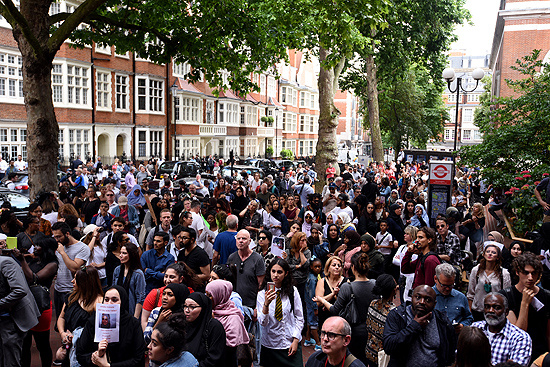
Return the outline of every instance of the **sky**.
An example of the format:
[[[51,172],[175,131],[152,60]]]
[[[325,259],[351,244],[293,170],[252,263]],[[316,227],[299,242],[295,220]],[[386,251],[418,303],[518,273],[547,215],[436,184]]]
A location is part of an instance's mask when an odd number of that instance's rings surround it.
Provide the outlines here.
[[[466,7],[470,12],[472,25],[466,25],[461,27],[457,27],[456,32],[458,40],[452,44],[451,49],[456,50],[466,49],[467,55],[480,56],[491,52],[492,43],[499,6],[501,0],[466,0]]]

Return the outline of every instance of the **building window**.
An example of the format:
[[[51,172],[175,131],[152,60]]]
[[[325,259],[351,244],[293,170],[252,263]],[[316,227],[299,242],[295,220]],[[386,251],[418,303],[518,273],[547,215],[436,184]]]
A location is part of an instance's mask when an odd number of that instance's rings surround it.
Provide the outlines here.
[[[177,76],[185,78],[190,71],[190,65],[186,62],[184,63],[173,63],[173,72],[174,76]]]
[[[52,84],[53,102],[59,102],[59,103],[63,102],[63,78],[62,65],[58,64],[53,64],[52,71]]]
[[[310,117],[309,131],[310,133],[314,133],[314,130],[315,120],[313,116]]]
[[[207,101],[206,104],[206,123],[210,124],[214,124],[215,123],[214,118],[214,102],[212,101]]]
[[[473,109],[466,108],[468,109],[463,109],[463,122],[472,122],[473,120]]]
[[[277,95],[276,90],[276,81],[274,77],[270,76],[268,76],[267,80],[268,88],[267,93],[268,97],[271,97],[276,98]]]
[[[67,87],[68,103],[73,104],[84,105],[88,104],[88,82],[87,69],[79,66],[67,65]]]
[[[307,97],[306,92],[300,92],[300,107],[306,107],[306,103]]]
[[[454,140],[454,129],[445,129],[445,140]]]
[[[18,130],[16,129],[11,129],[10,131],[11,137],[11,141],[13,142],[17,142],[18,140]]]
[[[99,53],[111,55],[111,46],[107,45],[101,45],[96,43],[95,46],[95,51]]]
[[[480,95],[478,94],[468,94],[467,97],[467,102],[479,102],[479,99]]]
[[[225,122],[224,115],[224,105],[223,103],[219,103],[218,106],[219,117],[218,118],[219,123],[223,123]]]
[[[138,94],[138,110],[142,111],[159,112],[163,112],[163,81],[153,79],[145,78],[138,78]]]
[[[2,53],[0,57],[0,96],[5,96],[10,98],[10,99],[23,97],[23,82],[21,65],[23,59],[19,56],[11,54],[4,54]]]
[[[256,116],[257,118],[256,108],[252,106],[247,106],[246,109],[246,125],[249,126],[257,126],[257,121]]]
[[[146,132],[144,131],[139,131],[138,136],[138,154],[140,157],[144,157],[147,155],[146,152]]]
[[[7,142],[8,140],[8,130],[6,129],[0,129],[0,141],[3,142]]]
[[[283,103],[287,103],[287,87],[282,87],[281,90],[281,102]]]
[[[456,103],[456,94],[449,94],[448,97],[447,101],[451,103]]]
[[[183,121],[196,123],[200,122],[199,117],[199,113],[200,99],[194,98],[182,98],[182,119]]]
[[[463,130],[463,134],[462,139],[464,141],[470,141],[471,139],[471,130]]]
[[[297,92],[296,90],[292,90],[292,104],[293,106],[297,106]]]
[[[241,106],[240,109],[240,124],[244,125],[246,122],[246,110],[245,106]]]
[[[150,155],[154,156],[161,156],[162,154],[162,135],[163,135],[161,131],[150,131]]]
[[[110,106],[110,73],[106,73],[97,71],[97,107],[102,108],[108,109]]]
[[[314,94],[310,94],[310,109],[315,109],[315,103],[316,99]]]
[[[473,130],[473,139],[476,140],[482,140],[483,138],[483,137],[480,131],[478,130]]]
[[[174,97],[174,117],[175,121],[179,121],[180,119],[180,98],[178,97]],[[176,156],[179,156],[179,154],[176,154]]]
[[[18,146],[16,145],[12,145],[11,148],[11,158],[15,160],[16,158],[17,160],[18,150]]]
[[[27,136],[27,130],[25,129],[21,129],[20,132],[21,141],[24,142],[26,142]]]
[[[305,120],[306,120],[305,116],[301,115],[303,116],[300,116],[300,127],[299,131],[302,132],[306,131],[305,130]]]
[[[263,95],[266,93],[266,76],[262,74],[261,76],[260,74],[260,94]]]
[[[128,110],[129,106],[128,105],[128,76],[124,75],[116,75],[116,109],[123,110]]]

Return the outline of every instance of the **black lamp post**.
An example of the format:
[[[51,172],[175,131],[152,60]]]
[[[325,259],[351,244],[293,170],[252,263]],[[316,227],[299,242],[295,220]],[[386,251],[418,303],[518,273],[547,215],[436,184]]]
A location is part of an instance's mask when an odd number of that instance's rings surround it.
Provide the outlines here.
[[[455,72],[453,68],[447,68],[443,70],[442,76],[447,82],[449,91],[452,93],[456,93],[455,123],[454,142],[453,159],[456,159],[457,141],[459,106],[460,91],[466,93],[473,92],[478,86],[480,80],[484,77],[484,73],[483,69],[479,68],[472,71],[472,76],[476,82],[475,86],[472,90],[467,90],[467,85],[463,86],[462,83],[462,77],[457,78],[455,76]],[[451,90],[451,83],[456,79],[456,85],[455,90]]]

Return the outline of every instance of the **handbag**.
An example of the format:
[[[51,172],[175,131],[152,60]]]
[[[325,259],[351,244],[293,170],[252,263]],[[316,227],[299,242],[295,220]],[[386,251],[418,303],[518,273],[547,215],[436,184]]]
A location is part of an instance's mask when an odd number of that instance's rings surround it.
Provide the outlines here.
[[[37,283],[37,277],[35,273],[33,277],[34,282],[29,287],[32,294],[34,298],[40,312],[41,313],[50,308],[50,302],[51,304],[50,296],[50,292],[48,288]]]
[[[359,321],[359,317],[354,295],[352,283],[350,284],[350,288],[351,294],[350,299],[344,308],[340,311],[339,316],[345,319],[350,325],[354,325],[358,323]]]

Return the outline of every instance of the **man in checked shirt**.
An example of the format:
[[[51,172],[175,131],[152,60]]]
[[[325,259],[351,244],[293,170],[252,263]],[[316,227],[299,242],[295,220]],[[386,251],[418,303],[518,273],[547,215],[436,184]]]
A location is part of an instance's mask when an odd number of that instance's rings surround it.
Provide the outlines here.
[[[502,294],[491,292],[484,298],[484,311],[485,321],[474,322],[471,326],[481,328],[491,343],[492,366],[511,360],[523,366],[528,366],[530,361],[532,348],[532,342],[531,337],[527,333],[508,321],[507,316],[509,312],[508,300]]]
[[[441,260],[442,260],[452,265],[459,265],[461,258],[461,254],[460,241],[457,235],[449,231],[449,226],[445,218],[440,217],[436,220],[437,238],[437,252]]]

